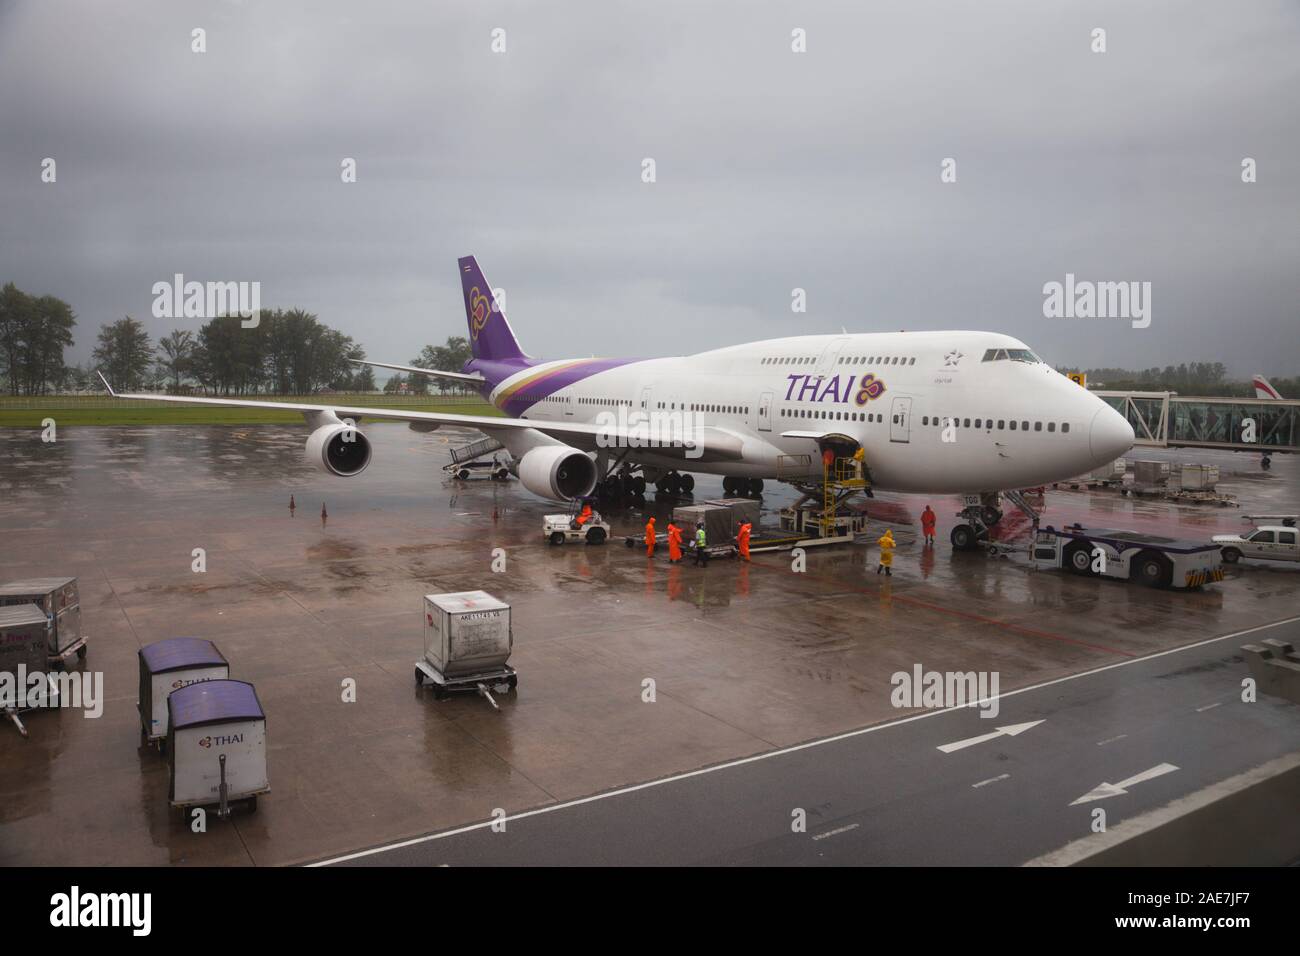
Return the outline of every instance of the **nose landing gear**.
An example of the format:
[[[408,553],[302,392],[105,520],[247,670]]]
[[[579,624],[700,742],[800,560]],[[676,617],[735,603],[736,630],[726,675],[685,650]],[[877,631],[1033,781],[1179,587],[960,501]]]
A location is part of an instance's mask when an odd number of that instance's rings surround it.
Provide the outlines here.
[[[1036,530],[1039,522],[1039,515],[1027,502],[1020,491],[992,492],[966,496],[965,506],[957,515],[963,522],[954,526],[950,533],[950,541],[956,551],[977,551],[988,538],[989,529],[995,526],[1002,520],[1003,512],[1000,507],[1000,499],[1004,497],[1030,518]]]

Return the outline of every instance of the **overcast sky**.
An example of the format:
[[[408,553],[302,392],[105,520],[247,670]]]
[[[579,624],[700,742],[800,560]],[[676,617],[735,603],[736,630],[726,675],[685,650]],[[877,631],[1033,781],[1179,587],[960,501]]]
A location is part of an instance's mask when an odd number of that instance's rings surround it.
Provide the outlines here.
[[[261,281],[263,307],[305,307],[357,339],[374,359],[406,362],[425,344],[466,332],[455,258],[473,252],[492,283],[507,290],[507,311],[524,347],[536,357],[676,354],[786,334],[970,327],[1016,334],[1054,364],[1139,367],[1221,359],[1235,376],[1300,374],[1300,4],[1293,2],[804,2],[268,2],[83,2],[0,0],[0,280],[69,300],[79,317],[73,360],[87,360],[98,325],[130,313],[156,335],[201,321],[153,318],[151,285],[180,271],[187,279]],[[1113,319],[1045,319],[1043,283],[1079,279],[1152,282],[1151,327]],[[1258,183],[1241,183],[1242,158],[1258,161]],[[356,158],[358,182],[341,183],[342,158]],[[940,183],[940,161],[956,159],[957,183]],[[807,313],[791,313],[792,288],[807,289]],[[793,28],[807,30],[807,53],[790,52]],[[1091,52],[1093,27],[1106,28],[1107,53]],[[193,28],[206,29],[207,53],[190,52]],[[57,183],[41,183],[43,158],[57,160]],[[657,183],[641,182],[643,158],[656,160]],[[505,29],[506,53],[491,51],[495,27]]]

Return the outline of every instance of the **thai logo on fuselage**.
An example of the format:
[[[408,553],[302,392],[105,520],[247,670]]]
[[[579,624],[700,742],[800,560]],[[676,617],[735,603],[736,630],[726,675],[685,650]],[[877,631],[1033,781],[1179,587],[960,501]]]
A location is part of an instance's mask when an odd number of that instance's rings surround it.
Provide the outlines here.
[[[476,285],[470,292],[470,307],[472,320],[471,329],[471,337],[476,340],[481,329],[485,326],[491,311],[491,302]]]
[[[838,375],[831,377],[807,375],[786,375],[789,382],[785,396],[786,401],[825,403],[829,401],[833,403],[845,404],[852,398],[860,407],[878,398],[886,391],[885,383],[869,373],[859,379],[852,375],[845,377]]]

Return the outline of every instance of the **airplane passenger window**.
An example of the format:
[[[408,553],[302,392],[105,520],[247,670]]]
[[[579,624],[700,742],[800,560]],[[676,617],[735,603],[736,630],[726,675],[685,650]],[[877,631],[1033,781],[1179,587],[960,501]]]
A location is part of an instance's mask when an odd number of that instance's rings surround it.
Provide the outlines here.
[[[1010,423],[1010,430],[1017,430],[1017,422],[1013,419]]]
[[[893,424],[897,424],[899,420],[899,419],[898,415],[893,415],[892,418],[892,422]]]
[[[977,418],[975,422],[974,428],[978,428],[982,427],[982,420]]]
[[[964,423],[963,427],[965,427],[969,428],[971,425],[971,421],[969,418],[965,418],[967,419],[964,419]]]
[[[928,426],[929,424],[929,416],[923,416],[923,420],[922,422],[923,426]]]
[[[1048,422],[1048,433],[1055,432],[1056,428],[1056,423],[1052,422]]]
[[[1041,432],[1042,428],[1042,421],[1038,421],[1034,423],[1034,432]]]
[[[1027,431],[1029,430],[1029,421],[1022,421],[1021,426],[1022,424],[1022,430]]]
[[[1062,433],[1068,433],[1070,429],[1069,423],[1062,423],[1061,428]]]
[[[914,365],[916,360],[915,357],[911,357],[913,358],[910,358],[908,364],[910,365]]]
[[[998,420],[997,427],[999,430],[1003,430],[1005,426],[1005,420]]]

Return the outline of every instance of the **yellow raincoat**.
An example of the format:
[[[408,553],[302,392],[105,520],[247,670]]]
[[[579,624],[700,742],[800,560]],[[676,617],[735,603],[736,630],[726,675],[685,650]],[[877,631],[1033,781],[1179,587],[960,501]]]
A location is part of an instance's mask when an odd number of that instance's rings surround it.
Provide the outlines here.
[[[888,530],[878,539],[877,543],[880,549],[880,555],[879,564],[885,567],[892,567],[893,554],[896,544],[895,540],[892,535],[892,531]]]

